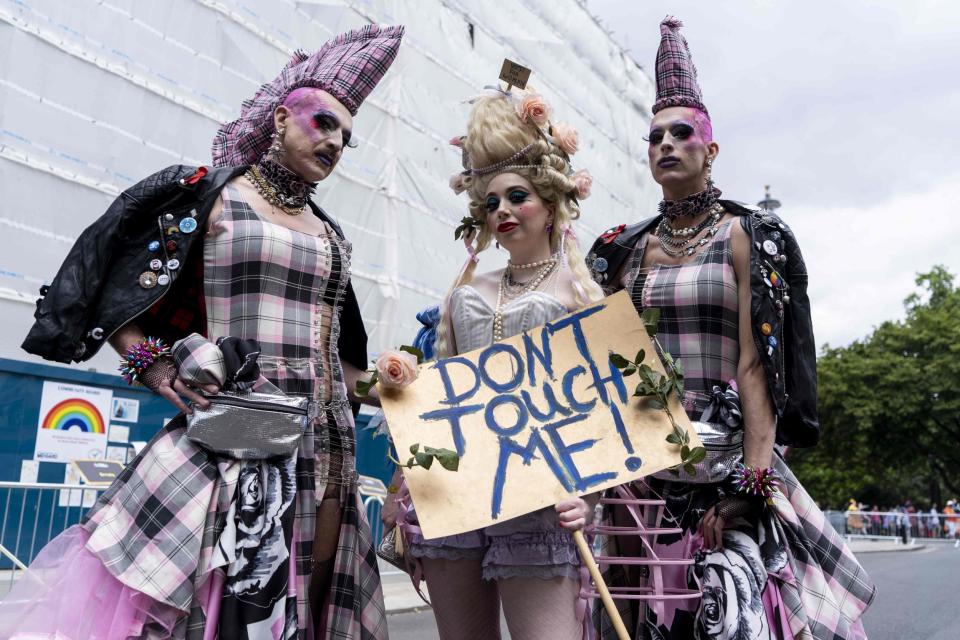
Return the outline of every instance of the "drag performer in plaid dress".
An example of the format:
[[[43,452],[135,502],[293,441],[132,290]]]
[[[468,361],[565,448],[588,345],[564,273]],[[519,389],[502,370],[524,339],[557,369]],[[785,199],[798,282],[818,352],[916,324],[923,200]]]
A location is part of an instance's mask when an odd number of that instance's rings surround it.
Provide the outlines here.
[[[352,116],[394,60],[404,28],[370,25],[334,38],[313,55],[297,52],[282,73],[244,104],[239,120],[221,126],[213,145],[215,169],[170,167],[128,189],[80,239],[73,252],[89,256],[83,264],[65,263],[41,306],[90,305],[126,297],[106,282],[91,301],[62,286],[96,273],[125,274],[149,264],[137,281],[141,290],[127,293],[138,313],[99,333],[122,351],[143,343],[146,330],[177,340],[171,359],[163,355],[137,373],[141,382],[181,407],[183,394],[201,408],[206,402],[195,390],[214,391],[255,359],[259,372],[245,381],[257,390],[311,398],[318,410],[291,456],[249,460],[219,456],[189,440],[183,413],[165,425],[100,498],[83,520],[48,544],[0,607],[0,638],[252,640],[386,639],[384,606],[371,535],[358,494],[354,427],[348,387],[366,365],[366,337],[349,279],[351,246],[333,220],[309,200],[318,181],[328,177],[350,140]],[[68,339],[45,307],[34,330]],[[156,228],[140,248],[129,240]],[[90,263],[90,253],[105,255],[104,264]],[[94,252],[86,247],[96,240],[105,246]],[[102,323],[111,311],[95,310]],[[341,316],[351,323],[342,332]]]
[[[863,569],[779,456],[774,457],[774,466],[783,481],[783,492],[759,518],[737,518],[726,526],[723,550],[697,551],[702,539],[696,527],[707,510],[732,492],[729,483],[692,483],[651,478],[633,488],[646,498],[663,497],[667,503],[667,523],[648,520],[647,526],[680,527],[683,534],[660,535],[651,540],[660,559],[680,559],[696,554],[698,563],[690,576],[683,567],[663,567],[663,587],[698,587],[704,595],[701,603],[680,600],[642,609],[621,606],[623,616],[637,627],[637,638],[819,638],[854,638],[851,612],[862,609],[873,598],[873,589]],[[625,284],[639,313],[648,307],[661,310],[657,336],[664,350],[684,364],[684,408],[692,420],[697,420],[712,403],[729,403],[737,394],[723,391],[736,376],[739,355],[737,281],[733,265],[731,230],[738,220],[733,217],[721,225],[713,238],[690,263],[641,268],[645,248],[643,241],[633,257]],[[610,569],[611,583],[645,581],[650,578],[615,567]],[[618,555],[615,541],[609,540],[606,555]],[[612,633],[603,619],[603,631]],[[816,614],[808,617],[807,608]]]
[[[639,312],[658,308],[657,338],[664,351],[683,366],[683,407],[706,445],[707,459],[674,477],[665,472],[628,487],[639,498],[662,498],[666,504],[662,522],[654,509],[644,513],[645,528],[679,529],[680,533],[647,534],[648,548],[635,537],[611,536],[604,540],[604,557],[645,557],[636,564],[607,564],[606,577],[611,587],[648,589],[651,594],[677,593],[685,588],[700,592],[701,599],[621,599],[616,602],[626,625],[638,640],[840,640],[866,638],[859,618],[876,594],[867,574],[774,449],[774,443],[815,445],[817,432],[815,352],[806,291],[806,268],[792,232],[778,217],[722,199],[711,179],[711,165],[719,152],[679,21],[669,17],[661,23],[661,45],[657,58],[657,98],[650,127],[648,157],[653,177],[664,189],[659,215],[642,223],[610,229],[597,240],[587,260],[598,282],[610,293],[626,288]],[[772,471],[776,487],[768,496],[746,493],[736,479],[740,460],[758,478]],[[639,530],[626,511],[614,506],[604,517],[625,529]],[[598,607],[594,617],[602,638],[617,637],[604,611]],[[695,560],[689,568],[678,560]]]

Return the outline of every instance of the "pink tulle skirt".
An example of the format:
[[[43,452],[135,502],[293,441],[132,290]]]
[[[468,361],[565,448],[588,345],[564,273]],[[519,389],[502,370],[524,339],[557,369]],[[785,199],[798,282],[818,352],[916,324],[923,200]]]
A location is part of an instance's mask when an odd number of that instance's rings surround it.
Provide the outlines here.
[[[120,640],[143,637],[145,625],[150,625],[151,638],[171,638],[175,625],[186,617],[186,613],[158,602],[120,582],[105,567],[102,562],[85,547],[90,533],[78,525],[68,529],[48,544],[35,559],[0,604],[0,638],[14,640]]]

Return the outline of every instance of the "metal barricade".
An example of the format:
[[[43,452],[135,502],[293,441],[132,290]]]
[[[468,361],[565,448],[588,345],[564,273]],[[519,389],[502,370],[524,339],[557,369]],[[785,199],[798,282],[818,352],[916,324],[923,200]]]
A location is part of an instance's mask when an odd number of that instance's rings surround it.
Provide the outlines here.
[[[956,523],[960,517],[956,514],[934,513],[923,511],[910,513],[903,511],[841,511],[825,510],[825,515],[835,530],[849,540],[866,540],[889,541],[899,544],[936,543],[948,543],[960,549],[960,523]]]
[[[79,485],[42,483],[0,482],[0,508],[2,515],[0,526],[0,569],[3,573],[1,582],[7,589],[45,545],[67,528],[80,522],[87,509],[92,506],[102,488]]]
[[[358,484],[358,492],[362,499],[364,510],[371,529],[372,540],[375,547],[379,544],[383,534],[383,524],[380,517],[382,506],[388,495],[387,489],[383,482],[376,478],[361,475]]]
[[[41,483],[0,482],[0,512],[3,518],[0,522],[0,589],[7,590],[47,543],[68,528],[81,522],[83,516],[105,487],[92,487],[88,485]],[[358,480],[358,488],[366,515],[371,527],[374,544],[379,543],[383,527],[380,518],[381,507],[387,496],[387,489],[381,480],[361,475]]]

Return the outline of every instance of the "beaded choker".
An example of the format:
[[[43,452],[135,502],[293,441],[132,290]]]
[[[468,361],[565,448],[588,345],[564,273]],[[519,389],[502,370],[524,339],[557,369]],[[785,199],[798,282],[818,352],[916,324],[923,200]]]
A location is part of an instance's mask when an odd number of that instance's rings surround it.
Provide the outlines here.
[[[310,183],[305,181],[297,174],[265,155],[261,157],[257,164],[251,167],[247,174],[260,194],[271,204],[288,212],[301,213],[305,208],[316,187],[316,183]]]
[[[662,200],[659,204],[659,212],[667,218],[672,219],[683,217],[692,217],[702,213],[713,206],[718,200],[722,192],[711,184],[705,190],[677,200]]]

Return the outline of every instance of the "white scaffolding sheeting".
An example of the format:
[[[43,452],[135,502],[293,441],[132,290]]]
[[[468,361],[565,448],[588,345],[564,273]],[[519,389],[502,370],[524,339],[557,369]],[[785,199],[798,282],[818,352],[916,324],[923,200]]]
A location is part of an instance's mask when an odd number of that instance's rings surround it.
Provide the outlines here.
[[[321,184],[315,200],[341,222],[354,248],[353,275],[373,353],[410,341],[417,329],[416,312],[440,299],[465,258],[462,245],[453,241],[453,229],[466,211],[465,197],[456,197],[447,186],[448,177],[460,169],[460,153],[446,142],[464,131],[469,99],[495,80],[505,56],[533,69],[531,83],[552,103],[556,116],[579,129],[581,143],[575,167],[589,169],[594,177],[593,197],[585,201],[578,233],[585,244],[608,226],[638,219],[650,211],[657,199],[646,165],[644,135],[654,94],[651,79],[616,45],[580,0],[521,0],[510,2],[471,0],[173,0],[161,3],[130,0],[0,0],[0,271],[0,356],[25,359],[18,347],[30,324],[37,287],[50,280],[79,232],[100,215],[119,191],[167,164],[208,164],[211,139],[220,122],[235,119],[241,102],[279,71],[295,49],[314,50],[335,34],[370,22],[407,25],[398,59],[354,120],[357,149],[348,149],[333,176]],[[492,251],[481,259],[481,269],[502,266],[503,258]],[[91,365],[110,371],[114,356],[102,353]]]

